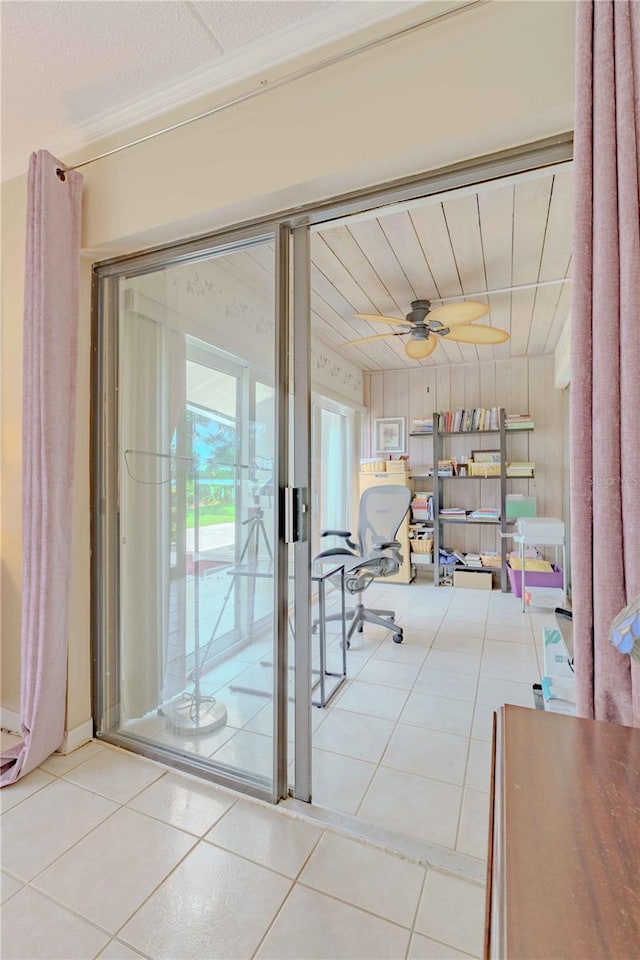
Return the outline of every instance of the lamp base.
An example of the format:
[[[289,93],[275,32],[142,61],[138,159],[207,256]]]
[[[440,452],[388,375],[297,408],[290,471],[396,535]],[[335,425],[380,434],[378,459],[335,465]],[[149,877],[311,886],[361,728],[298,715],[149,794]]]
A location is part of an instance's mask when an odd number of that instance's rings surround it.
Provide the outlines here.
[[[184,736],[197,736],[209,734],[225,725],[227,721],[227,711],[225,706],[214,697],[201,697],[198,704],[193,695],[187,695],[181,700],[171,705],[164,711],[171,732]]]

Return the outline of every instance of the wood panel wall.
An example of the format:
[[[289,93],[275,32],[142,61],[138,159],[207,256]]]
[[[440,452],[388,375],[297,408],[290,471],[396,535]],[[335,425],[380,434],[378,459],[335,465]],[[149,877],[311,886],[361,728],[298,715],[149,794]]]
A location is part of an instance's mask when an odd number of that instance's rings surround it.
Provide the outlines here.
[[[525,357],[478,363],[368,373],[364,374],[364,400],[368,413],[363,431],[363,457],[373,456],[374,419],[385,417],[404,417],[406,421],[407,445],[412,472],[416,473],[433,462],[431,437],[408,437],[412,418],[429,417],[433,412],[461,408],[503,406],[507,413],[530,413],[535,421],[535,431],[508,436],[507,440],[509,460],[533,460],[536,464],[536,475],[534,480],[509,480],[509,492],[536,495],[538,515],[563,518],[565,474],[565,422],[562,391],[554,387],[554,356],[548,355],[539,357]],[[468,508],[499,505],[499,480],[445,483],[445,496],[450,504]],[[465,550],[498,549],[496,531],[491,528],[460,528],[450,525],[447,535],[450,546]],[[496,435],[472,436],[448,440],[449,455],[457,458],[469,456],[472,449],[492,449],[498,446]],[[422,488],[431,485],[420,482]]]

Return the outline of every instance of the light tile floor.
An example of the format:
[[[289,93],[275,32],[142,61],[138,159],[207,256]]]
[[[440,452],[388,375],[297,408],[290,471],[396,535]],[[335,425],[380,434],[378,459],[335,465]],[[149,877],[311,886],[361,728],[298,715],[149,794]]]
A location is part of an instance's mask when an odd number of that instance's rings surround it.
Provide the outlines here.
[[[493,710],[506,701],[533,708],[532,684],[540,679],[542,660],[542,627],[556,625],[552,611],[521,612],[518,599],[511,594],[435,587],[423,580],[408,586],[379,583],[367,589],[366,604],[395,610],[397,623],[404,627],[404,643],[395,645],[389,632],[367,625],[364,635],[354,637],[348,654],[349,681],[330,704],[314,734],[314,802],[385,828],[435,843],[484,861],[486,857],[490,777],[490,746]],[[338,641],[334,636],[328,649],[337,657]],[[334,788],[339,775],[341,790]]]
[[[17,784],[2,791],[2,955],[5,960],[61,958],[224,958],[228,957],[429,958],[433,960],[481,955],[484,893],[480,885],[400,857],[311,822],[103,744],[90,743],[66,757],[54,756]],[[531,685],[540,675],[541,627],[556,625],[552,613],[522,614],[514,596],[441,588],[422,582],[409,586],[376,584],[366,593],[369,605],[393,608],[406,633],[403,645],[392,644],[389,633],[375,627],[356,637],[348,654],[349,680],[326,710],[314,709],[314,802],[383,828],[477,858],[479,866],[486,855],[492,710],[505,701],[532,706]],[[248,694],[227,692],[232,724],[195,750],[258,768],[270,752],[269,705]],[[329,637],[331,658],[340,656],[337,636]]]
[[[436,870],[291,814],[102,744],[92,743],[65,757],[54,757],[15,786],[3,789],[2,838],[3,855],[1,924],[3,960],[141,960],[225,960],[229,958],[326,958],[330,960],[479,957],[482,949],[484,889],[482,885]]]

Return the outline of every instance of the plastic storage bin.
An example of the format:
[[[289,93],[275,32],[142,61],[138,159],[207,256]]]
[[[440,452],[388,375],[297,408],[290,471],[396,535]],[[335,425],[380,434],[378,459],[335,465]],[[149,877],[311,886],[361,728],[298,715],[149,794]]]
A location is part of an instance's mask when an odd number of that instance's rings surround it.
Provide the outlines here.
[[[536,516],[536,500],[535,496],[531,496],[512,494],[506,495],[506,506],[505,515],[507,519],[534,517]]]
[[[552,563],[552,572],[548,573],[529,571],[525,571],[525,588],[532,587],[563,588],[564,582],[563,572],[561,568]],[[522,571],[513,569],[507,565],[507,569],[512,591],[518,598],[522,598]]]

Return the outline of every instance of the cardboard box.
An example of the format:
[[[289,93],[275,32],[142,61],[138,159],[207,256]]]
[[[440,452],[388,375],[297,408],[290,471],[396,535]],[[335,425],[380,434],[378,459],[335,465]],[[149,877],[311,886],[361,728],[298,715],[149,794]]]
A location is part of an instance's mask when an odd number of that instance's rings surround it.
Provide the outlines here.
[[[453,576],[453,586],[462,588],[486,590],[492,590],[493,585],[491,571],[480,571],[456,570]]]
[[[409,464],[407,460],[391,460],[386,462],[386,473],[400,473],[405,474],[409,468]]]

